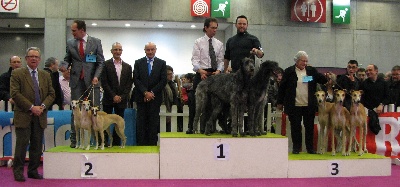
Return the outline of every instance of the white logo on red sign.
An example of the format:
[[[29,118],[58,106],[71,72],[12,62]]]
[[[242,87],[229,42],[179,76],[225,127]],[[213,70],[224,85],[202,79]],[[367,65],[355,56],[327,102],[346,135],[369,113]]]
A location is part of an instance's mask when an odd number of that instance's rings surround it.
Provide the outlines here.
[[[299,21],[308,22],[323,22],[325,21],[320,19],[324,17],[325,12],[323,3],[319,0],[296,0],[294,7],[293,5],[293,10],[296,17]]]

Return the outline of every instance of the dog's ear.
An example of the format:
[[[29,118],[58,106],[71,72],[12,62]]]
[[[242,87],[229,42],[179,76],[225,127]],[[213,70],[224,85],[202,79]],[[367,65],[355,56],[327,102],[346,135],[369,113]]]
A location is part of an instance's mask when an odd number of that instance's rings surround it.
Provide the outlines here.
[[[351,89],[350,91],[351,95],[355,90]]]
[[[342,90],[345,92],[347,92],[347,90],[345,89]]]
[[[360,93],[363,94],[363,90],[359,90]]]
[[[334,89],[335,94],[338,90],[339,89]]]

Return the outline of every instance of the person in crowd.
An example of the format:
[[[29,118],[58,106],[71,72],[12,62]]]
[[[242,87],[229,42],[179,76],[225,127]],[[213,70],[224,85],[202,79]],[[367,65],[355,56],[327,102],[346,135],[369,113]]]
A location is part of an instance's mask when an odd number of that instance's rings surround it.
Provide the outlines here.
[[[146,56],[135,61],[134,68],[134,83],[136,91],[135,92],[135,99],[137,106],[137,117],[136,121],[137,127],[137,145],[150,146],[157,145],[158,136],[160,125],[160,118],[159,114],[162,101],[162,91],[165,87],[167,83],[167,79],[166,62],[163,60],[155,56],[157,49],[155,43],[150,42],[146,44],[144,49]]]
[[[385,73],[384,78],[385,81],[390,81],[391,79],[392,73],[393,72],[389,71]]]
[[[338,89],[337,86],[336,81],[337,83],[337,78],[336,74],[330,72],[328,79],[328,82],[326,84],[320,85],[320,90],[324,91],[326,94],[326,102],[330,102],[333,103],[334,101],[334,90],[337,89]]]
[[[278,93],[279,85],[282,79],[283,71],[283,70],[284,69],[280,68],[276,70],[275,69],[274,75],[271,76],[270,83],[267,90],[268,94],[267,99],[267,103],[271,103],[271,112],[277,111],[276,110],[276,105]],[[265,105],[264,110],[264,129],[267,130],[267,126],[268,110],[268,105]],[[271,128],[271,133],[275,133],[275,128],[273,125]]]
[[[362,83],[359,90],[363,90],[363,94],[361,98],[361,103],[367,108],[371,110],[375,110],[376,113],[382,113],[385,105],[389,104],[389,88],[383,77],[378,77],[378,68],[375,64],[371,64],[367,66],[366,70],[366,74],[368,78],[364,81]]]
[[[62,72],[71,66],[70,86],[71,88],[71,99],[74,100],[84,99],[86,97],[93,101],[93,106],[100,106],[100,86],[99,81],[103,67],[104,59],[102,45],[100,39],[90,36],[86,32],[86,23],[81,20],[74,20],[71,26],[71,32],[74,38],[67,41],[66,54],[64,58],[65,65],[61,67]],[[71,143],[70,147],[75,149],[76,141],[76,131],[73,123],[72,122],[70,137]],[[92,87],[94,91],[94,97],[93,94]],[[91,95],[88,97],[89,91]]]
[[[317,102],[314,94],[316,91],[317,83],[324,84],[327,82],[327,78],[316,70],[316,68],[307,65],[309,59],[307,53],[304,51],[299,51],[294,57],[295,65],[289,67],[285,69],[278,93],[277,108],[278,110],[282,110],[284,105],[284,112],[288,114],[291,127],[291,133],[293,146],[292,151],[293,154],[299,154],[302,143],[302,132],[301,122],[302,120],[305,128],[305,142],[307,151],[310,155],[316,153],[313,148],[314,123],[315,113],[317,110]]]
[[[223,55],[224,54],[223,43],[217,39],[215,37],[218,27],[218,23],[217,19],[213,18],[207,18],[204,22],[203,33],[204,31],[205,35],[195,40],[192,53],[192,60],[193,70],[196,74],[193,81],[193,93],[194,95],[198,84],[203,80],[210,76],[218,74],[222,72],[224,68]],[[200,131],[204,132],[205,125],[204,121],[206,120],[203,116],[200,120]],[[193,134],[193,124],[189,123],[188,126],[187,134]],[[195,116],[195,112],[191,114],[189,114],[189,122],[193,122]],[[195,100],[193,106],[195,109]],[[210,116],[208,115],[201,115],[204,116]]]
[[[22,65],[21,58],[18,56],[12,56],[10,59],[10,67],[7,72],[3,73],[0,77],[0,100],[6,101],[5,102],[5,111],[8,111],[8,107],[10,107],[12,106],[8,106],[8,100],[12,105],[13,103],[13,101],[11,97],[10,96],[10,80],[11,74],[13,70],[21,67]]]
[[[194,116],[195,114],[195,97],[193,87],[193,81],[195,74],[191,73],[186,73],[184,79],[183,78],[182,88],[182,92],[186,92],[188,97],[187,98],[187,103],[189,110],[189,116]],[[193,118],[189,118],[188,125],[188,129],[193,129],[193,120],[194,120]],[[189,125],[191,124],[192,126]],[[191,119],[192,121],[190,121]]]
[[[347,70],[346,74],[340,75],[337,77],[337,81],[338,89],[346,90],[346,96],[344,100],[343,105],[344,106],[350,111],[351,103],[351,99],[350,92],[353,90],[358,90],[360,86],[360,82],[356,76],[357,75],[355,75],[358,69],[358,62],[355,60],[350,60],[347,65]]]
[[[363,82],[367,77],[366,76],[366,72],[365,68],[359,68],[356,74],[358,79],[361,81],[359,82]]]
[[[182,74],[180,77],[180,78],[182,85],[181,92],[181,96],[182,106],[184,105],[188,105],[188,93],[185,87],[183,87],[184,84],[188,82],[187,78],[186,80],[186,75],[188,74]]]
[[[168,65],[166,65],[167,77],[167,83],[164,89],[163,90],[163,103],[166,107],[167,112],[170,113],[172,110],[172,106],[175,105],[179,108],[180,106],[180,98],[179,94],[178,89],[174,81],[174,72],[172,67]],[[167,116],[166,127],[167,131],[171,132],[171,117],[169,116]],[[178,124],[178,133],[180,129]]]
[[[69,84],[70,80],[70,71],[71,67],[70,67],[66,70],[61,71],[62,74],[63,75],[59,77],[59,81],[63,94],[63,107],[65,110],[65,106],[71,104],[71,89]]]
[[[53,57],[49,57],[45,62],[45,66],[44,70],[48,72],[51,75],[53,87],[55,91],[55,99],[52,105],[48,106],[48,110],[52,110],[53,105],[58,105],[59,109],[62,110],[63,110],[63,101],[64,97],[63,96],[63,92],[60,85],[59,80],[60,75],[59,74],[58,69],[59,71],[59,60]]]
[[[132,71],[132,66],[127,63],[121,59],[121,56],[123,51],[122,44],[116,41],[112,46],[111,52],[113,57],[110,59],[104,62],[104,66],[103,71],[101,77],[101,84],[104,90],[104,93],[102,101],[103,107],[103,111],[109,114],[114,113],[124,118],[124,112],[128,105],[128,100],[129,100],[133,82]],[[114,129],[112,134],[113,140],[112,145],[114,146],[121,145],[121,140]],[[109,135],[105,135],[105,140],[108,140]],[[108,142],[105,143],[108,144]]]
[[[41,59],[40,49],[36,47],[31,47],[27,49],[25,59],[27,63],[27,67],[19,68],[12,71],[10,83],[10,95],[13,99],[15,103],[14,108],[14,122],[16,138],[15,151],[13,166],[14,181],[23,182],[25,181],[24,172],[24,166],[28,144],[29,146],[29,153],[28,178],[37,179],[43,179],[43,177],[38,171],[43,148],[42,143],[44,134],[44,130],[47,126],[47,106],[50,106],[53,102],[55,98],[55,93],[52,84],[51,76],[43,70],[38,69]]]
[[[391,73],[391,78],[388,83],[389,85],[389,104],[394,104],[395,108],[395,109],[400,106],[400,66],[398,65],[396,65],[392,68]],[[399,110],[398,112],[400,112]]]
[[[247,32],[248,25],[248,21],[246,16],[242,15],[236,18],[235,26],[237,29],[237,33],[234,37],[229,38],[226,44],[226,48],[224,58],[224,72],[228,72],[229,61],[231,62],[231,66],[232,72],[236,72],[240,67],[240,63],[242,59],[251,55],[254,55],[261,59],[265,55],[262,49],[261,44],[257,37],[252,35]]]

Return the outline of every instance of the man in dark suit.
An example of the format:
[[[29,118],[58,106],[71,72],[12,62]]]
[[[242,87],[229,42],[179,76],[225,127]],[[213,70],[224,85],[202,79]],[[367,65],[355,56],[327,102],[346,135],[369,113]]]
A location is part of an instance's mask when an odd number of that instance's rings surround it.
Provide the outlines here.
[[[162,91],[166,85],[167,81],[166,68],[166,62],[163,60],[156,57],[155,56],[157,48],[155,44],[149,41],[145,46],[146,57],[136,60],[134,66],[134,82],[136,90],[135,95],[135,100],[137,104],[137,122],[136,120],[137,129],[136,133],[137,139],[137,145],[157,145],[157,133],[159,133],[160,122],[160,118],[159,114],[162,101]]]
[[[0,100],[6,101],[5,102],[5,111],[8,111],[8,107],[12,108],[12,106],[8,106],[8,101],[12,104],[14,103],[10,97],[10,82],[11,72],[15,69],[22,67],[21,58],[17,56],[12,56],[10,59],[10,67],[7,72],[3,73],[0,77]]]
[[[119,116],[124,117],[124,111],[127,106],[133,82],[132,75],[132,67],[121,59],[121,55],[123,50],[121,43],[115,42],[112,46],[111,52],[114,57],[104,62],[104,67],[103,69],[101,82],[104,90],[103,103],[103,111],[109,114],[113,112]],[[113,140],[112,145],[120,145],[120,139],[114,129],[112,136]],[[108,138],[105,138],[106,141]]]
[[[52,81],[53,87],[55,91],[55,99],[52,105],[48,106],[48,110],[52,110],[53,104],[58,105],[59,109],[59,110],[63,110],[63,98],[64,100],[63,92],[60,85],[59,80],[59,76],[60,76],[58,71],[59,65],[59,60],[53,57],[49,57],[45,62],[45,66],[44,70],[48,72],[50,75],[52,79]]]
[[[291,127],[291,133],[293,146],[292,151],[293,154],[299,154],[302,144],[302,131],[301,122],[302,120],[305,128],[305,142],[307,151],[309,154],[313,154],[317,153],[313,149],[313,141],[314,123],[315,113],[317,110],[317,101],[315,95],[317,83],[324,84],[327,82],[327,78],[322,74],[317,71],[315,67],[308,66],[308,57],[307,53],[303,51],[299,51],[294,57],[295,65],[288,67],[284,72],[283,77],[278,90],[277,109],[282,110],[284,105],[284,112],[288,114]]]
[[[19,68],[12,71],[10,86],[10,97],[15,101],[14,110],[14,122],[16,138],[13,172],[15,181],[24,182],[25,178],[23,174],[27,147],[29,146],[29,155],[28,178],[39,179],[43,179],[42,175],[38,173],[37,169],[40,164],[40,160],[42,153],[42,143],[44,130],[47,126],[47,111],[46,106],[50,106],[53,102],[55,98],[55,95],[50,75],[46,72],[37,68],[40,62],[40,48],[32,47],[27,50],[25,58],[28,67]]]
[[[75,20],[71,26],[71,31],[74,38],[67,41],[66,54],[64,60],[67,64],[63,64],[63,67],[59,69],[64,72],[71,65],[70,76],[71,100],[77,100],[82,99],[90,94],[88,99],[92,100],[94,98],[93,105],[98,107],[100,104],[100,86],[99,81],[103,67],[104,59],[101,40],[87,35],[85,22],[81,20]],[[70,136],[71,142],[70,148],[74,148],[76,144],[74,123],[72,119],[71,126],[71,132]],[[94,90],[94,96],[93,98],[91,88],[93,84]]]

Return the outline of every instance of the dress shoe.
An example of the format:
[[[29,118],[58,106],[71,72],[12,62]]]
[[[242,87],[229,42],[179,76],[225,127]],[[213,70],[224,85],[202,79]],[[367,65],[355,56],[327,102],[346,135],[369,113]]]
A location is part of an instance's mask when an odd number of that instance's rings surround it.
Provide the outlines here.
[[[313,150],[310,150],[306,152],[309,154],[315,154],[317,153]]]
[[[76,147],[76,143],[72,142],[70,145],[70,148],[75,148]]]
[[[186,134],[193,134],[193,130],[192,129],[188,129],[186,132]]]
[[[299,151],[295,150],[294,151],[293,149],[292,154],[299,154]]]
[[[21,174],[14,174],[14,180],[20,182],[25,182],[25,177]]]
[[[41,174],[37,173],[32,173],[34,174],[28,174],[28,178],[36,179],[40,179],[39,180],[43,179],[43,176]]]

